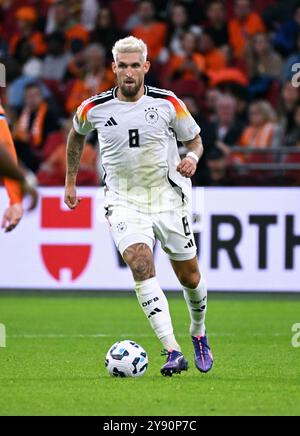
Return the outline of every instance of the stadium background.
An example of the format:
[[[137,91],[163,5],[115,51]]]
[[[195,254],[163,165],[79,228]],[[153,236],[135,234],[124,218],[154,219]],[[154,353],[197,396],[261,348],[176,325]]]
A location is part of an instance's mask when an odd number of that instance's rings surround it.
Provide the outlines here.
[[[133,0],[96,1],[0,0],[0,60],[6,67],[6,87],[1,88],[1,99],[7,113],[20,161],[39,181],[41,198],[38,210],[25,216],[18,228],[10,235],[0,234],[0,321],[7,329],[7,349],[0,348],[0,414],[59,414],[134,415],[299,414],[299,348],[291,346],[292,330],[299,321],[299,294],[290,295],[289,291],[299,292],[300,220],[300,115],[298,77],[292,66],[300,62],[300,7],[297,1],[266,0],[212,1],[201,0],[140,2]],[[102,183],[95,133],[88,137],[78,179],[81,195],[86,198],[77,212],[67,212],[63,205],[66,137],[76,106],[85,98],[114,86],[114,78],[110,72],[111,48],[116,39],[129,34],[140,36],[149,44],[152,67],[146,83],[172,90],[183,99],[202,129],[205,155],[193,180],[195,188],[194,229],[200,249],[200,258],[212,290],[227,291],[259,291],[254,294],[212,294],[210,298],[208,328],[216,359],[215,370],[204,379],[193,368],[179,379],[162,382],[158,372],[162,362],[158,354],[158,345],[133,295],[116,291],[130,288],[131,278],[114,249],[101,215]],[[150,369],[144,378],[133,382],[112,380],[106,375],[103,363],[107,349],[119,338],[132,338],[144,346],[150,357]],[[189,320],[180,292],[168,296],[176,330],[190,362],[193,358],[187,333]],[[180,289],[159,250],[156,257],[160,280],[165,289]],[[0,214],[4,212],[8,200],[5,190],[0,187]],[[85,291],[79,294],[63,293],[64,289]],[[90,289],[102,289],[108,293],[89,293]],[[271,291],[282,291],[276,297]],[[180,391],[180,398],[173,394]]]
[[[43,190],[43,198],[37,212],[26,218],[10,238],[1,237],[2,246],[6,253],[0,287],[35,288],[66,288],[110,289],[131,288],[130,276],[114,250],[101,214],[102,190],[85,190],[90,202],[85,223],[83,205],[80,215],[67,213],[62,203],[65,168],[66,139],[76,107],[86,98],[114,86],[115,80],[110,67],[112,59],[111,48],[118,38],[131,34],[141,37],[147,42],[152,68],[146,79],[147,84],[172,89],[185,103],[201,127],[205,152],[193,181],[194,186],[206,187],[205,194],[199,189],[194,202],[194,232],[200,234],[206,221],[206,231],[201,241],[197,235],[202,267],[207,273],[214,290],[300,291],[297,269],[299,262],[299,236],[300,113],[297,65],[299,61],[300,2],[262,1],[156,1],[115,0],[109,1],[86,0],[52,1],[1,1],[0,17],[1,29],[0,59],[6,68],[6,87],[2,88],[2,98],[11,126],[20,162],[37,177],[40,186],[53,188]],[[87,139],[78,178],[78,186],[101,187],[101,159],[98,155],[97,137],[94,131]],[[161,279],[166,289],[179,288],[165,263]],[[114,284],[100,278],[95,265],[102,263],[102,268],[118,278]],[[241,194],[235,201],[237,187],[256,188],[250,196]],[[105,268],[101,253],[108,246],[107,258],[111,261]],[[10,260],[17,250],[19,258],[12,268]],[[2,190],[1,207],[6,207],[5,194]],[[86,249],[83,258],[71,254]],[[184,155],[184,147],[178,143],[179,151]],[[30,260],[34,260],[35,269],[30,268]],[[97,254],[97,242],[103,250]],[[32,241],[26,241],[29,233]]]
[[[196,186],[299,186],[299,152],[300,130],[299,79],[293,66],[300,62],[299,51],[300,8],[298,2],[292,0],[288,2],[271,0],[253,1],[214,1],[201,0],[141,2],[134,0],[114,0],[110,1],[2,0],[0,4],[0,60],[6,67],[7,87],[2,89],[2,98],[10,120],[19,157],[25,166],[36,174],[42,186],[64,185],[64,162],[66,134],[71,124],[74,111],[85,98],[108,89],[116,84],[110,68],[112,46],[118,38],[131,34],[143,38],[148,44],[152,70],[145,80],[148,84],[172,90],[183,99],[201,127],[206,152],[193,181]],[[97,159],[97,139],[93,133],[88,138],[80,172],[79,185],[98,186],[98,178],[95,170]],[[38,83],[38,88],[30,87]]]

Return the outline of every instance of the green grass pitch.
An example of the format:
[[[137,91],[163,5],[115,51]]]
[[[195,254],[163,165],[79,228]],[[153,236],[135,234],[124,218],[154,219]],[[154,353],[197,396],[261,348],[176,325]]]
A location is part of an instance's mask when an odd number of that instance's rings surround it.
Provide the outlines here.
[[[103,416],[120,415],[126,416],[251,415],[300,415],[300,348],[292,348],[292,325],[300,322],[300,296],[211,295],[209,307],[207,328],[215,357],[215,366],[211,373],[202,376],[194,367],[192,347],[188,334],[189,318],[183,298],[171,295],[169,299],[176,331],[184,353],[190,362],[189,372],[164,379],[159,372],[164,360],[160,355],[161,345],[154,336],[134,296],[128,294],[112,296],[96,294],[92,296],[72,295],[9,295],[1,293],[0,298],[0,323],[5,324],[7,331],[7,348],[0,348],[0,415],[99,415]],[[121,339],[133,339],[142,345],[148,352],[150,364],[147,374],[139,379],[113,379],[106,372],[104,361],[107,350],[116,341]]]

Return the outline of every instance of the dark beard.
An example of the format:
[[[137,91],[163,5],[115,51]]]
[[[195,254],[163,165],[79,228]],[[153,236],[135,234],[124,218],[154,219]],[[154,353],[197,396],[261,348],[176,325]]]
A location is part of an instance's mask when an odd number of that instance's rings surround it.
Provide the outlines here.
[[[127,88],[124,86],[120,86],[122,93],[125,97],[135,97],[138,93],[141,87],[142,83],[141,82],[137,84],[131,89]]]

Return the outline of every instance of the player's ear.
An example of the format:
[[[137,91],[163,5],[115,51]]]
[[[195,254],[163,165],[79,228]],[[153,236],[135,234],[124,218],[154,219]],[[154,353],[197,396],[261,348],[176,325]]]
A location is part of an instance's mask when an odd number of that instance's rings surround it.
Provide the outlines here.
[[[150,70],[151,65],[150,61],[146,61],[144,65],[144,70],[145,74],[149,72],[148,71]]]
[[[117,64],[114,62],[112,62],[112,70],[114,74],[116,74],[117,68]]]

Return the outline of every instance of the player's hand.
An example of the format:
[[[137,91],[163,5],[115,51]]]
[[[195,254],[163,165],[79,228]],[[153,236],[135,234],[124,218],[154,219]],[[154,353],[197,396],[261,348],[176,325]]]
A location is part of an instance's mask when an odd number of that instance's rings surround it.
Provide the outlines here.
[[[35,209],[38,203],[38,192],[36,188],[36,182],[35,178],[27,177],[22,185],[22,192],[24,197],[29,197],[30,199],[30,204],[28,210],[31,211]]]
[[[21,203],[17,203],[13,205],[6,209],[2,221],[2,228],[6,230],[5,231],[6,233],[10,232],[15,229],[21,220],[23,216],[24,211],[23,207]]]
[[[80,204],[81,200],[81,199],[77,197],[76,190],[75,186],[66,186],[65,190],[65,194],[64,201],[67,206],[72,210],[74,209]]]
[[[183,176],[188,178],[192,177],[195,173],[197,168],[197,165],[196,160],[191,157],[185,157],[177,167],[177,171]]]

